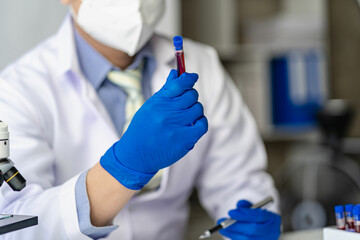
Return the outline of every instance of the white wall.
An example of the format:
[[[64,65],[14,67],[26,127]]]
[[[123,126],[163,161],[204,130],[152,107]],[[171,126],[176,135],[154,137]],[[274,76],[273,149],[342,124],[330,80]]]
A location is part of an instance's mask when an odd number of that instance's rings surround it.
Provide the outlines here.
[[[159,22],[156,28],[156,32],[170,36],[181,35],[181,9],[182,5],[180,0],[165,0],[165,6],[166,4],[165,12],[163,17]]]
[[[14,61],[34,46],[56,32],[69,9],[65,6],[61,5],[60,0],[0,0],[0,71],[8,64]],[[166,0],[166,11],[164,17],[160,22],[157,30],[162,33],[171,36],[181,34],[181,27],[180,23],[181,13],[181,7],[180,0]]]
[[[308,17],[317,18],[321,20],[327,16],[325,16],[326,12],[326,1],[324,0],[283,0],[283,11],[289,14],[297,16],[303,16]]]
[[[0,71],[8,64],[14,61],[28,50],[52,34],[56,33],[57,30],[67,12],[67,7],[61,5],[59,0],[0,0]]]

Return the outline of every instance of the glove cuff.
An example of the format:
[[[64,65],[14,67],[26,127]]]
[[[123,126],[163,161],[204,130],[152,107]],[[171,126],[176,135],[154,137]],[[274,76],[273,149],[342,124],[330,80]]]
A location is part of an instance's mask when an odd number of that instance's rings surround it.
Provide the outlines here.
[[[136,171],[125,166],[119,161],[114,153],[114,145],[100,158],[100,165],[111,175],[124,186],[132,190],[139,190],[143,188],[151,179],[156,173],[144,173]]]

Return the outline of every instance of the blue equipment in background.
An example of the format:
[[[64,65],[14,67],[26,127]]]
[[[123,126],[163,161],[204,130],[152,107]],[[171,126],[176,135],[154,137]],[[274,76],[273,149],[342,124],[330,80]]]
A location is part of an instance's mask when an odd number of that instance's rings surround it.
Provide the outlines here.
[[[271,95],[272,109],[272,123],[276,130],[301,130],[315,127],[316,123],[316,113],[323,104],[326,98],[326,91],[324,61],[320,51],[315,50],[303,51],[298,50],[276,56],[270,60]]]

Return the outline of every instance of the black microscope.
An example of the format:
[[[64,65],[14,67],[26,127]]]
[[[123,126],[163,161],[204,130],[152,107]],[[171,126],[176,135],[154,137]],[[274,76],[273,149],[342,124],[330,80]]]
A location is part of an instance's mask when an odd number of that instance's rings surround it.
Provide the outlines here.
[[[4,181],[15,191],[21,191],[26,185],[26,181],[24,178],[15,167],[13,162],[9,158],[9,136],[8,127],[5,123],[0,120],[0,188]],[[8,214],[0,214],[0,234],[4,234],[9,232],[14,231],[33,226],[38,224],[38,217],[34,216],[28,216]]]

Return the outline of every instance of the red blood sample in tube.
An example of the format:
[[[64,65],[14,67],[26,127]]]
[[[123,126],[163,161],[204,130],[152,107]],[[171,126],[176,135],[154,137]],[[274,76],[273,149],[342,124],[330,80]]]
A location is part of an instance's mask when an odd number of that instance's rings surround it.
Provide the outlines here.
[[[183,46],[183,40],[181,36],[175,36],[173,39],[173,41],[176,53],[175,54],[177,65],[178,76],[179,76],[186,71],[185,68],[185,64]]]
[[[178,51],[176,52],[177,66],[178,74],[179,76],[186,71],[185,68],[184,54],[183,51]]]

